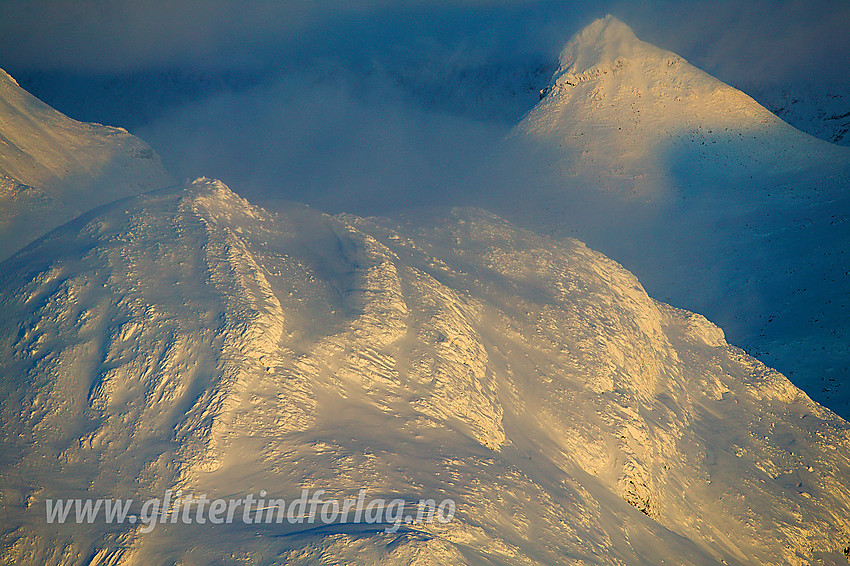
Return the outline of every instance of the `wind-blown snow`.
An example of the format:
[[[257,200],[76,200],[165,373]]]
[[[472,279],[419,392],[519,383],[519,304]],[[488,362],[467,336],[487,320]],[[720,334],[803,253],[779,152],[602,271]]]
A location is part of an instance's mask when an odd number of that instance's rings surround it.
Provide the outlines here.
[[[4,259],[33,240],[94,207],[171,183],[157,155],[148,145],[123,129],[78,122],[59,113],[21,89],[11,76],[0,69],[0,259]]]
[[[6,563],[82,564],[222,563],[344,563],[657,564],[808,564],[816,557],[838,564],[850,538],[850,429],[846,422],[813,402],[787,379],[725,342],[722,332],[702,317],[653,301],[626,269],[574,240],[559,241],[533,235],[483,211],[465,210],[396,221],[327,215],[296,205],[273,213],[253,206],[216,181],[201,179],[183,189],[166,189],[112,204],[55,231],[0,266],[10,277],[1,284],[2,438],[3,557]],[[328,497],[352,496],[362,487],[375,494],[456,499],[459,513],[453,522],[383,533],[342,526],[291,537],[291,527],[164,525],[148,535],[129,525],[45,525],[44,499],[70,496],[156,498],[167,488],[232,497],[262,489],[288,499],[303,487],[329,489]]]
[[[734,342],[786,372],[798,385],[845,416],[850,414],[850,389],[843,383],[850,370],[850,313],[846,299],[850,291],[846,268],[850,246],[848,184],[850,180],[850,150],[811,137],[788,125],[743,93],[698,70],[678,56],[638,40],[626,25],[610,16],[588,26],[569,42],[561,54],[560,66],[539,105],[517,126],[514,141],[532,144],[531,173],[518,183],[529,183],[522,199],[508,201],[494,208],[538,230],[576,236],[622,262],[659,298],[702,313],[721,325]],[[541,182],[540,171],[552,171],[555,180]]]
[[[745,94],[690,65],[680,57],[639,40],[627,25],[610,16],[593,23],[576,35],[562,51],[559,66],[543,100],[518,126],[518,133],[558,144],[565,155],[562,160],[568,176],[586,175],[607,190],[631,190],[641,197],[664,198],[662,182],[675,183],[670,178],[673,159],[687,157],[691,176],[723,164],[722,175],[739,176],[743,174],[792,173],[820,162],[839,161],[845,166],[850,158],[850,151],[816,140],[789,126]]]
[[[553,82],[510,140],[535,146],[526,170],[512,159],[502,165],[525,177],[500,204],[498,190],[464,195],[535,228],[529,232],[481,209],[420,210],[392,219],[325,214],[295,203],[268,210],[251,204],[218,181],[202,178],[185,186],[135,194],[167,182],[153,150],[123,130],[73,122],[24,93],[8,75],[0,75],[0,170],[5,174],[0,279],[0,562],[11,564],[395,563],[400,564],[842,564],[850,541],[850,425],[775,371],[736,347],[705,317],[655,301],[625,267],[564,234],[580,234],[643,274],[661,297],[705,311],[751,352],[794,368],[798,382],[810,387],[848,371],[847,183],[850,152],[796,131],[748,97],[666,52],[638,40],[626,25],[610,17],[591,24],[566,46]],[[48,498],[160,498],[168,489],[229,499],[264,491],[290,501],[304,489],[326,489],[325,498],[354,497],[362,487],[375,497],[457,501],[454,522],[403,526],[394,534],[375,526],[338,524],[310,530],[291,524],[162,525],[148,533],[142,524],[47,524],[44,514]],[[837,405],[849,395],[812,389]],[[554,165],[557,176],[551,185],[538,172]]]

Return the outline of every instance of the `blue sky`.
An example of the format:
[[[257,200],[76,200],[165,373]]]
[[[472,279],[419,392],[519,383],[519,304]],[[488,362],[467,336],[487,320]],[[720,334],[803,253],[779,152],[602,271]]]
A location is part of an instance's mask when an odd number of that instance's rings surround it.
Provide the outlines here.
[[[7,0],[0,3],[0,67],[15,69],[56,69],[111,72],[164,67],[273,69],[290,65],[306,65],[318,58],[355,62],[395,51],[411,51],[426,57],[434,54],[493,60],[530,52],[554,55],[569,36],[591,20],[610,12],[627,22],[641,38],[678,53],[727,82],[743,86],[753,82],[811,80],[850,81],[850,3],[845,1],[787,2],[760,0],[745,3],[722,0],[672,2],[631,1],[586,2],[458,0],[357,1],[353,0],[233,2],[228,0],[152,1],[99,1],[85,0],[42,2]]]

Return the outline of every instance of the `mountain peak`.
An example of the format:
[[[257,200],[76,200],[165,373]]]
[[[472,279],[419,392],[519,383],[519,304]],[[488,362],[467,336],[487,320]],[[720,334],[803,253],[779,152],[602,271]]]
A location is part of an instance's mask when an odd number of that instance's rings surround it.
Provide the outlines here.
[[[560,54],[559,61],[559,68],[555,76],[556,80],[562,76],[572,77],[579,81],[589,75],[596,75],[620,64],[626,59],[645,58],[681,61],[681,57],[640,40],[628,25],[611,15],[608,15],[593,22],[572,37]]]
[[[829,152],[827,162],[847,159],[846,152],[838,152],[788,126],[746,94],[693,66],[676,54],[640,40],[626,24],[609,15],[590,24],[571,38],[561,53],[559,67],[543,94],[541,103],[527,115],[517,129],[533,139],[554,141],[570,151],[561,152],[567,161],[562,168],[572,176],[588,173],[596,185],[605,185],[608,180],[623,186],[627,193],[653,198],[659,196],[657,188],[666,182],[671,169],[658,156],[674,154],[691,160],[689,174],[698,176],[716,171],[715,161],[723,158],[726,170],[746,179],[769,163],[776,172],[805,168]]]
[[[815,556],[839,557],[850,532],[848,424],[811,401],[785,378],[725,342],[721,331],[702,317],[658,303],[617,263],[573,240],[553,240],[517,228],[491,215],[457,209],[397,226],[391,219],[332,217],[306,208],[283,207],[273,215],[251,206],[220,182],[204,178],[101,208],[66,225],[16,257],[14,268],[0,282],[0,439],[16,460],[0,459],[3,531],[15,534],[14,544],[0,544],[0,556],[8,563],[68,564],[53,555],[55,547],[110,564],[140,556],[150,563],[209,562],[234,548],[254,562],[345,562],[355,551],[362,563],[562,563],[566,555],[590,563],[811,563]],[[259,486],[292,504],[297,490],[333,486],[333,497],[395,493],[402,502],[436,494],[458,503],[453,522],[383,534],[373,523],[323,523],[320,530],[304,517],[249,524],[242,518],[207,532],[201,525],[162,525],[154,534],[129,522],[94,521],[82,537],[74,525],[45,524],[43,513],[50,501],[76,496],[139,501],[157,499],[166,489],[179,495],[160,515],[176,517],[180,493],[242,498]],[[517,509],[535,518],[534,537],[516,528]]]

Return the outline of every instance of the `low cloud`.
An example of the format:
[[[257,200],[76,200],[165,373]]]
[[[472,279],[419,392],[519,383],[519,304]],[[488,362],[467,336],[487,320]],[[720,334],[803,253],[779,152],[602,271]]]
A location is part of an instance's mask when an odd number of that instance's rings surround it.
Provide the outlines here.
[[[186,67],[196,69],[294,69],[327,58],[360,65],[401,52],[414,52],[427,59],[430,50],[459,50],[482,61],[499,60],[531,51],[553,57],[571,34],[596,18],[612,12],[633,27],[640,37],[676,52],[720,78],[738,85],[757,82],[840,81],[850,76],[850,59],[846,38],[850,23],[850,4],[843,0],[795,1],[757,0],[743,4],[729,0],[675,2],[671,0],[601,1],[394,0],[305,0],[238,2],[231,0],[195,0],[184,2],[144,2],[91,0],[39,2],[8,0],[0,4],[0,65],[7,69],[57,69],[96,72],[118,72],[139,69]]]
[[[68,72],[102,74],[181,69],[194,72],[235,70],[252,78],[244,88],[222,88],[207,96],[182,97],[179,106],[156,109],[133,131],[154,145],[176,176],[217,176],[249,198],[283,198],[307,202],[326,210],[378,213],[400,205],[439,204],[461,187],[487,191],[487,183],[475,178],[505,134],[537,100],[537,89],[545,85],[560,48],[578,29],[609,12],[631,25],[639,37],[680,54],[698,66],[741,88],[768,82],[790,85],[850,78],[846,36],[850,6],[845,1],[787,2],[760,0],[744,5],[726,0],[705,2],[641,1],[542,2],[481,0],[358,1],[261,1],[248,4],[226,0],[171,2],[84,1],[24,2],[15,0],[1,3],[0,32],[4,35],[0,65],[11,69],[61,69]],[[137,98],[154,99],[159,95],[155,81],[147,93],[142,82]],[[408,201],[400,204],[393,197],[403,193]]]
[[[642,39],[678,53],[697,66],[727,82],[744,89],[763,84],[798,86],[802,82],[815,84],[846,83],[850,78],[850,44],[847,39],[850,28],[850,3],[840,0],[801,1],[757,0],[744,3],[726,0],[703,2],[675,2],[669,1],[622,2],[612,8]]]
[[[443,112],[430,111],[412,103],[406,93],[381,77],[367,78],[347,72],[329,70],[323,77],[317,73],[286,75],[273,83],[238,93],[223,93],[164,116],[137,132],[164,155],[168,167],[180,177],[191,178],[202,175],[219,178],[251,200],[283,199],[304,202],[329,212],[383,213],[410,206],[443,204],[462,187],[471,183],[470,175],[509,131],[509,124],[472,120]]]

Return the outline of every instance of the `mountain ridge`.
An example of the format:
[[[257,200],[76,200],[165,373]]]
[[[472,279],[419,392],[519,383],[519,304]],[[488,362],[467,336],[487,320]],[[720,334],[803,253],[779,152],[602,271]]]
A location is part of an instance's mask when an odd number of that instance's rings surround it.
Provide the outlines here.
[[[626,192],[624,184],[634,185],[632,194],[639,198],[666,198],[654,186],[668,174],[668,155],[687,151],[695,158],[715,164],[714,154],[722,150],[733,167],[724,173],[741,177],[766,164],[774,170],[790,172],[811,167],[812,163],[850,162],[850,151],[816,139],[788,125],[749,96],[691,65],[680,56],[639,40],[627,25],[612,16],[608,16],[589,25],[573,37],[561,52],[559,67],[539,104],[527,114],[516,129],[520,136],[557,144],[571,154],[562,166],[568,176],[589,176],[592,181]]]
[[[534,215],[530,230],[479,208],[441,208],[389,218],[326,214],[300,204],[278,203],[275,210],[256,206],[213,178],[127,196],[107,183],[103,197],[79,203],[89,211],[52,230],[4,260],[0,285],[0,445],[0,562],[44,564],[258,563],[535,564],[843,564],[850,540],[850,423],[817,402],[777,371],[727,342],[723,331],[703,316],[657,301],[625,266],[563,233],[570,220],[594,237],[615,231],[622,250],[670,240],[674,245],[675,276],[689,277],[699,299],[765,315],[765,305],[740,306],[757,296],[791,318],[782,321],[822,347],[848,343],[832,317],[818,322],[833,334],[811,332],[813,312],[840,318],[847,281],[834,273],[845,264],[841,161],[820,177],[810,175],[833,155],[767,117],[789,145],[778,157],[735,132],[712,136],[715,122],[658,134],[652,122],[665,116],[664,105],[631,106],[650,93],[690,92],[692,107],[695,83],[726,100],[732,95],[698,72],[678,85],[663,70],[688,67],[636,42],[623,25],[609,18],[578,37],[599,55],[563,59],[578,75],[561,74],[537,115],[558,151],[580,148],[547,194],[532,180],[521,200],[511,191],[512,213]],[[136,523],[49,523],[44,520],[47,501],[72,497],[145,500],[169,493],[208,494],[223,500],[258,493],[291,500],[305,489],[334,499],[358,496],[452,499],[458,506],[453,521],[398,525],[395,533],[373,524],[312,525],[235,521],[220,525],[185,524],[174,514],[151,531]],[[30,106],[36,123],[63,122],[95,165],[111,133],[140,148],[119,130],[103,130]],[[650,148],[642,134],[686,152],[640,164]],[[54,132],[15,127],[12,133],[45,133],[15,144],[24,156]],[[670,222],[653,231],[633,228],[652,213]],[[710,149],[714,142],[749,151],[742,157]],[[644,51],[635,64],[616,55],[625,47]],[[75,195],[75,189],[62,180],[53,198]],[[709,117],[725,124],[727,109],[709,107]],[[720,228],[727,238],[696,246]],[[797,144],[808,144],[809,152],[788,161]],[[33,170],[34,182],[53,183],[45,171]],[[793,356],[803,348],[779,333]],[[812,293],[790,287],[814,280]],[[582,209],[581,197],[605,195]],[[629,110],[619,125],[606,119]],[[739,191],[728,179],[751,183]],[[821,155],[808,169],[805,157]]]
[[[78,122],[63,115],[24,91],[10,75],[0,69],[0,211],[0,258],[5,258],[43,234],[92,208],[120,198],[173,183],[155,151],[144,142],[120,128]]]
[[[722,331],[701,317],[654,301],[622,266],[574,240],[555,241],[521,230],[485,211],[456,209],[427,218],[401,220],[327,215],[295,204],[272,213],[252,205],[215,180],[201,179],[184,188],[164,189],[110,204],[51,233],[2,264],[13,276],[0,286],[0,299],[8,315],[0,324],[4,380],[0,424],[19,457],[2,465],[4,561],[75,564],[85,555],[125,565],[237,555],[258,562],[308,563],[331,557],[362,563],[528,563],[641,564],[677,559],[694,564],[805,564],[817,555],[837,562],[850,534],[846,494],[850,424],[815,403],[778,373],[725,343]],[[292,527],[162,525],[153,534],[131,525],[44,525],[44,499],[74,495],[143,499],[159,496],[167,489],[232,496],[262,489],[289,499],[301,489],[329,489],[329,498],[354,495],[360,489],[412,499],[425,496],[452,497],[459,507],[455,521],[387,534],[342,527],[291,537]]]
[[[842,377],[850,370],[844,295],[850,288],[842,266],[850,251],[850,233],[843,219],[850,209],[846,190],[850,179],[850,150],[812,137],[789,126],[745,94],[695,68],[680,57],[637,40],[625,24],[608,17],[592,24],[568,43],[550,90],[515,129],[511,141],[525,154],[526,170],[502,173],[519,187],[533,179],[522,201],[503,199],[493,209],[522,225],[548,233],[575,236],[617,260],[636,273],[651,292],[667,302],[701,313],[722,326],[731,340],[777,366],[820,401],[847,415],[850,407],[850,390]]]

